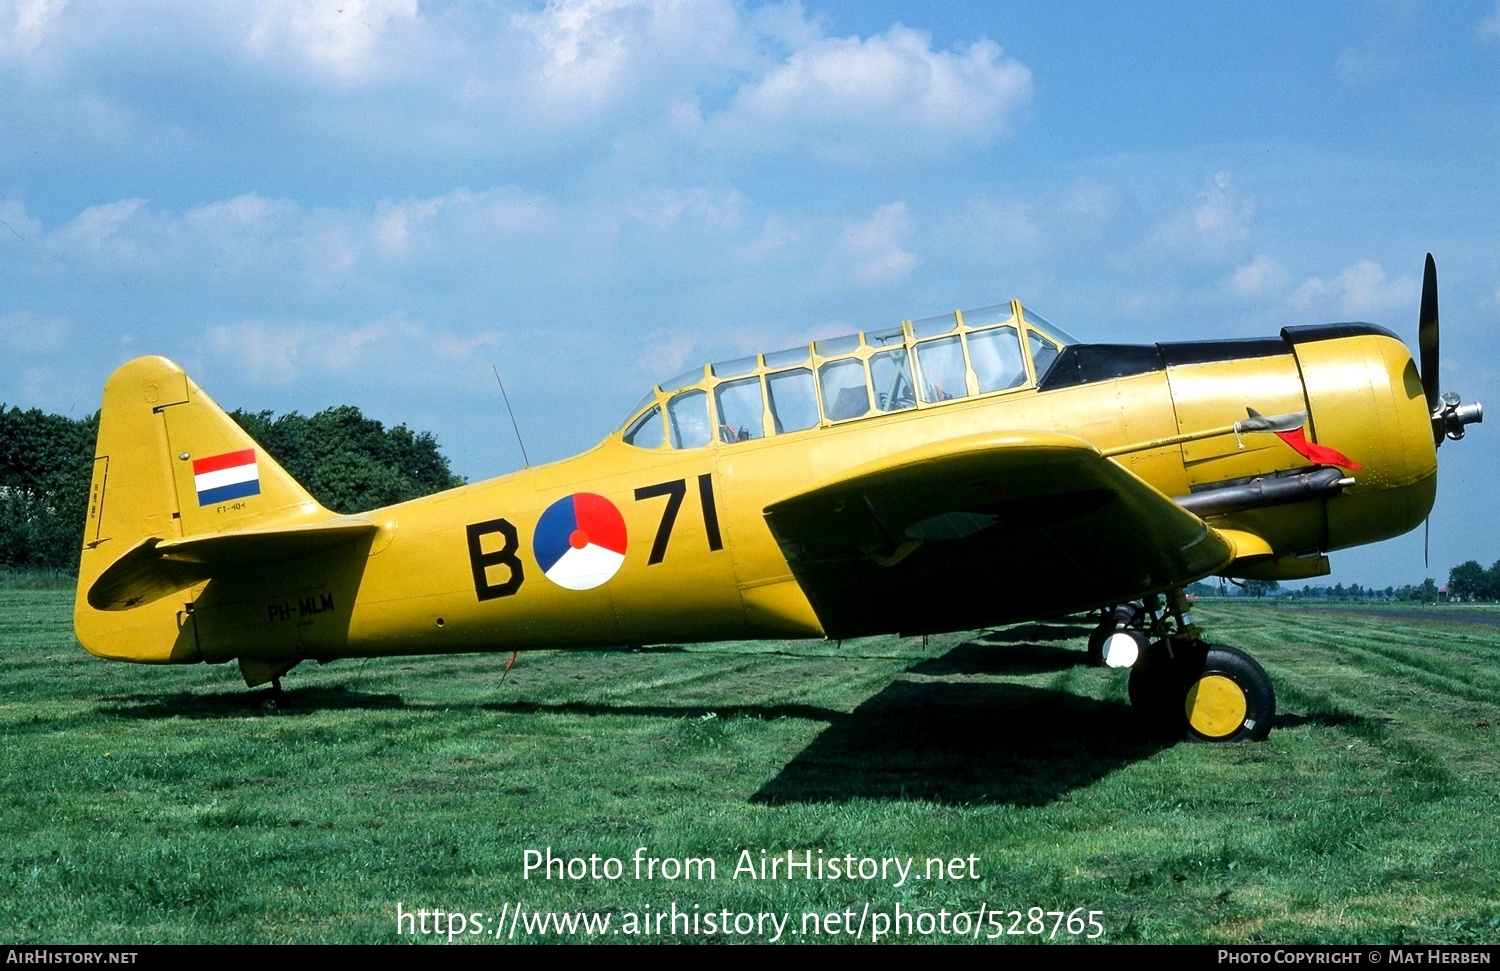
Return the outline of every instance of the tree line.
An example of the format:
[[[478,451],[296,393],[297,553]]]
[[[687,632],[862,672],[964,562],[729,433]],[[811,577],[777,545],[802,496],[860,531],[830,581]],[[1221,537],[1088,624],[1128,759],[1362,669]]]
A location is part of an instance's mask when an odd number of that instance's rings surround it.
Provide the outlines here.
[[[1450,572],[1448,584],[1448,600],[1453,601],[1500,601],[1500,560],[1485,569],[1478,561],[1469,560],[1453,568]]]
[[[1444,598],[1444,593],[1433,578],[1425,578],[1421,583],[1381,588],[1359,584],[1309,585],[1293,588],[1283,588],[1279,582],[1258,580],[1232,581],[1234,588],[1233,592],[1223,584],[1216,585],[1200,582],[1189,585],[1187,593],[1199,596],[1215,596],[1234,595],[1257,598],[1273,597],[1306,600],[1362,601],[1370,600],[1434,603]],[[1451,579],[1447,599],[1474,599],[1453,596]]]
[[[233,419],[324,506],[341,514],[357,513],[462,485],[431,433],[412,431],[403,424],[388,429],[353,406],[338,406],[307,416],[294,412],[277,416],[269,411],[230,413]],[[99,419],[98,413],[78,419],[0,405],[0,567],[49,569],[76,572],[80,555]]]

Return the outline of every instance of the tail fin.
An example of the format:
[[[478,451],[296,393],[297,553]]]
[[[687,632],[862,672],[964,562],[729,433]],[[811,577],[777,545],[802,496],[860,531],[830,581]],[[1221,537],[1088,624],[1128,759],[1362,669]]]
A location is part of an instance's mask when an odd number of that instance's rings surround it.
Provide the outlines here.
[[[188,662],[200,659],[191,618],[192,590],[211,577],[217,553],[244,553],[249,545],[265,560],[277,534],[296,535],[302,553],[321,542],[347,541],[347,531],[374,527],[344,520],[323,508],[172,362],[160,357],[142,357],[119,367],[105,385],[75,608],[75,632],[87,650],[100,656],[147,662]]]

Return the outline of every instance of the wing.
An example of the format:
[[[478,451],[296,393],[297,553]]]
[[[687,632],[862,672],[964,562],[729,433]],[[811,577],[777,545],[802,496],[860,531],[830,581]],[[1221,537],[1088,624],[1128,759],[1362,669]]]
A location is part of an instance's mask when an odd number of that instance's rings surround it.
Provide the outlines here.
[[[1236,556],[1236,537],[1220,533],[1081,439],[1056,433],[986,433],[938,442],[881,459],[767,507],[765,518],[829,637],[850,637],[893,630],[916,633],[963,629],[1070,612],[1133,599],[1201,578],[1225,566]]]

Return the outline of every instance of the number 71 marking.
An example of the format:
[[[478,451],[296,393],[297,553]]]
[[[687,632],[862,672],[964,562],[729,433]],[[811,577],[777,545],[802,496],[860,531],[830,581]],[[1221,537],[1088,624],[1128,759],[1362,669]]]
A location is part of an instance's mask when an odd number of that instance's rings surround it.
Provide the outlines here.
[[[664,496],[668,499],[653,542],[647,565],[654,565],[663,561],[672,532],[686,492],[686,479],[679,479],[635,489],[634,496],[637,501]],[[709,550],[717,551],[723,548],[714,495],[711,474],[705,473],[697,477],[700,502]]]

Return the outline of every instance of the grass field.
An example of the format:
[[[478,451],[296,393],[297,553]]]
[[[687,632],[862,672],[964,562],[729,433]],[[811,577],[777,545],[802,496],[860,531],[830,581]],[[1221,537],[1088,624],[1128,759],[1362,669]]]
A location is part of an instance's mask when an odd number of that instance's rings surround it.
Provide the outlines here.
[[[782,941],[849,940],[902,910],[886,940],[1046,940],[1025,910],[1096,912],[1107,942],[1500,942],[1500,755],[1500,615],[1450,606],[1403,618],[1209,602],[1198,613],[1214,640],[1246,647],[1265,664],[1279,692],[1278,728],[1261,745],[1166,744],[1143,737],[1128,709],[1123,676],[1083,666],[1083,625],[1036,625],[928,639],[682,645],[627,652],[526,653],[502,685],[503,655],[307,665],[286,677],[291,708],[265,713],[232,666],[142,667],[97,661],[78,648],[70,630],[70,589],[0,584],[0,776],[4,779],[0,935],[22,943],[446,941],[397,931],[397,908],[479,914],[485,928],[548,911],[609,915],[613,940],[771,940],[767,923],[743,935],[706,934],[705,914],[791,914]],[[941,879],[753,879],[733,873],[743,851],[757,864],[766,858],[897,858],[962,860]],[[621,860],[619,879],[523,876],[524,853],[550,848],[554,856]],[[635,879],[633,859],[644,846],[643,859],[713,858],[717,878]],[[699,917],[699,933],[639,935],[671,908]],[[588,940],[587,934],[528,933],[518,921],[514,940]]]

